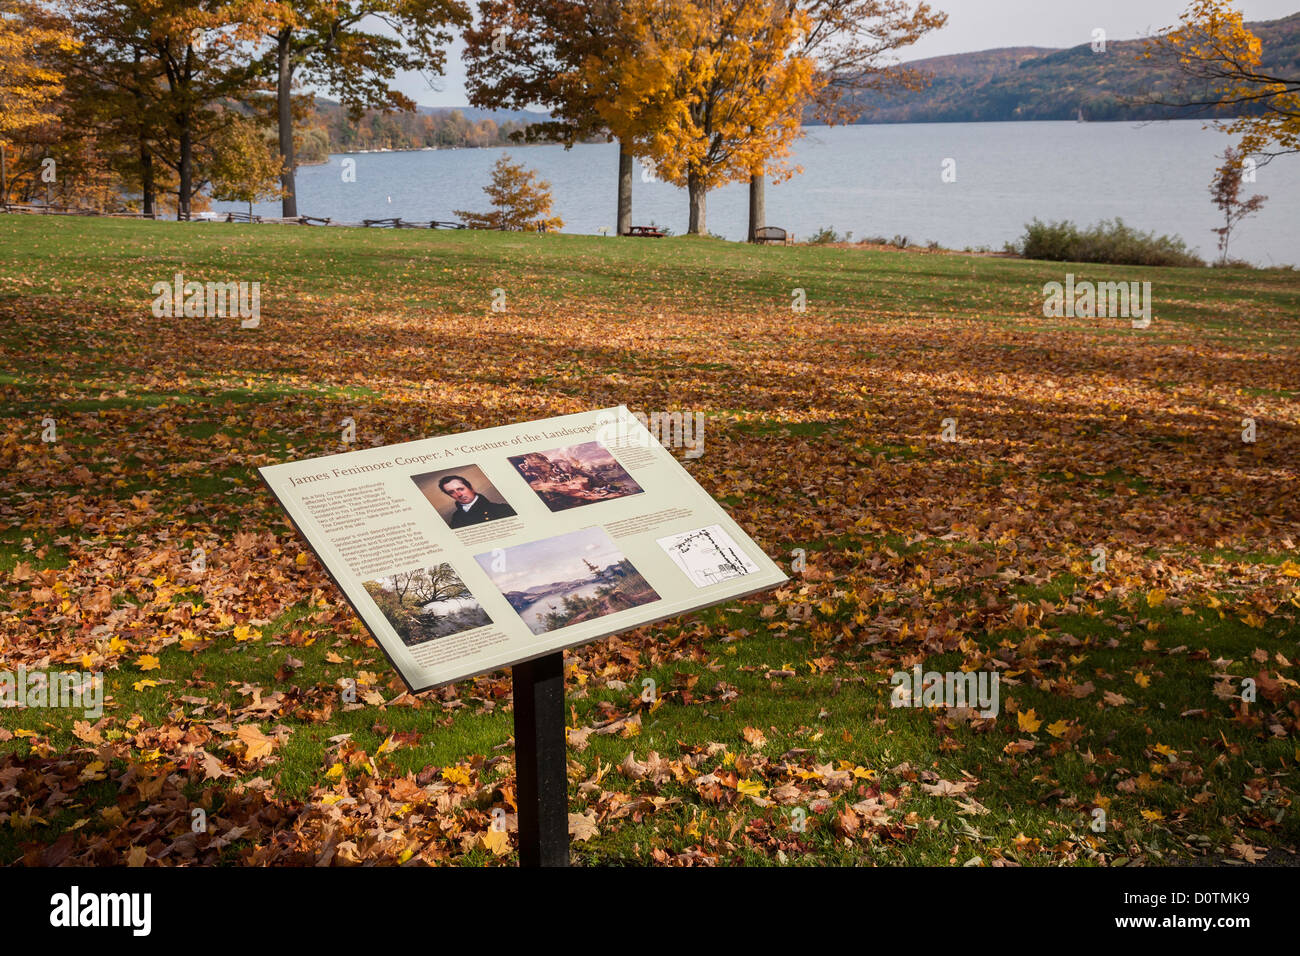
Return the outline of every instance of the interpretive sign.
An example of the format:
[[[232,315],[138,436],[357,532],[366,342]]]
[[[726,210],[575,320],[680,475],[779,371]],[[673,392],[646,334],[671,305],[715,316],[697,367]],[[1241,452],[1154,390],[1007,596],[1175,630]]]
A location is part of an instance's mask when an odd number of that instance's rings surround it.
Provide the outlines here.
[[[259,472],[410,689],[417,691],[536,658],[615,633],[779,585],[787,578],[626,407],[620,407],[263,467]]]

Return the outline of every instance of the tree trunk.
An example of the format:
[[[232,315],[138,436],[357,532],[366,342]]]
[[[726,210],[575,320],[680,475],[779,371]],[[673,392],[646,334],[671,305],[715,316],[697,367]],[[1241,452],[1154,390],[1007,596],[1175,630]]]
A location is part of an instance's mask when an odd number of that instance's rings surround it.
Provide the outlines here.
[[[706,202],[707,188],[697,173],[689,172],[688,177],[689,217],[688,234],[697,235],[706,234]]]
[[[155,195],[153,162],[153,158],[142,136],[140,147],[141,181],[142,193],[142,213],[148,217],[154,214]]]
[[[749,186],[749,218],[748,241],[753,242],[757,241],[757,232],[765,227],[765,178],[762,174],[751,175]]]
[[[153,215],[155,203],[153,157],[148,147],[148,122],[146,118],[147,107],[144,92],[140,85],[140,73],[144,52],[140,47],[134,47],[134,60],[136,72],[133,84],[133,95],[137,112],[137,135],[140,159],[140,166],[142,201],[142,213],[146,216]]]
[[[625,236],[630,232],[632,208],[633,157],[620,141],[619,152],[618,194],[616,225],[616,235]]]
[[[292,102],[291,103],[293,69],[290,54],[291,31],[285,29],[277,37],[277,99],[279,150],[282,158],[283,167],[280,179],[283,191],[282,202],[282,216],[288,218],[298,216],[295,191],[295,171],[296,161],[293,136]]]
[[[193,154],[192,131],[190,127],[189,115],[185,112],[179,119],[179,151],[180,151],[177,218],[181,221],[188,221],[190,217],[190,204],[192,193],[193,167]]]

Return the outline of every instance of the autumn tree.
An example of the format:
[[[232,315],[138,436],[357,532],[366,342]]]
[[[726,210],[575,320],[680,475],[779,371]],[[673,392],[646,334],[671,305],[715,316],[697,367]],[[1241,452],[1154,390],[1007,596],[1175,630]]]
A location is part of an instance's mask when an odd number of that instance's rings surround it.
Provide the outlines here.
[[[261,0],[67,0],[65,5],[86,53],[75,66],[85,118],[103,125],[97,132],[108,142],[134,141],[139,157],[140,178],[147,208],[151,205],[155,165],[164,165],[174,173],[178,218],[189,218],[191,203],[206,184],[204,170],[215,140],[235,114],[224,107],[231,102],[256,103],[262,88],[251,50],[266,31],[272,6]]]
[[[808,17],[808,28],[798,46],[802,54],[815,60],[818,80],[814,85],[815,94],[808,108],[814,118],[828,125],[854,122],[862,115],[861,94],[873,91],[892,92],[924,88],[929,79],[917,71],[895,62],[895,54],[946,23],[948,14],[934,10],[925,1],[913,4],[912,0],[798,0],[798,5]],[[765,169],[760,167],[751,174],[748,237],[751,242],[765,223]]]
[[[812,58],[794,49],[810,27],[807,14],[782,0],[627,0],[621,6],[618,39],[601,54],[588,56],[581,71],[584,82],[596,93],[596,109],[609,128],[651,161],[661,179],[687,188],[690,206],[689,233],[706,233],[706,197],[709,190],[729,182],[748,180],[757,168],[782,178],[794,173],[785,160],[800,129],[800,110],[822,84]]]
[[[43,6],[30,0],[0,0],[0,137],[54,119],[49,106],[62,89],[63,76],[50,62],[49,54],[54,48],[72,52],[78,44],[66,25]]]
[[[310,81],[338,96],[356,119],[367,108],[413,110],[416,103],[391,86],[399,71],[441,71],[446,59],[442,47],[452,39],[447,27],[469,25],[471,15],[462,0],[280,0],[270,6],[274,17],[267,34],[272,45],[261,66],[274,79],[279,149],[283,159],[282,186],[282,214],[286,217],[296,216],[294,119],[293,88],[296,81]]]
[[[55,115],[50,107],[63,88],[63,75],[54,64],[54,54],[75,52],[77,43],[67,25],[42,5],[28,0],[0,0],[0,202],[6,201],[8,181],[4,151],[14,134],[54,121]]]
[[[152,62],[135,47],[136,64],[116,53],[139,24],[123,6],[105,1],[93,3],[103,15],[98,21],[86,15],[93,1],[60,3],[57,19],[43,8],[28,7],[45,22],[32,24],[27,36],[48,35],[51,26],[73,42],[43,43],[40,56],[44,70],[61,77],[58,93],[46,102],[43,121],[10,133],[5,151],[8,187],[17,187],[23,199],[42,192],[49,201],[99,208],[117,208],[124,194],[138,190],[142,183],[140,157],[149,153],[135,150],[140,137],[132,130],[141,115],[122,78],[133,70],[144,76],[135,92],[158,80],[156,73],[150,78],[140,60]],[[100,42],[106,31],[114,35],[111,43]],[[10,25],[10,18],[0,18],[0,25]],[[145,184],[146,203],[151,194]]]
[[[538,180],[536,171],[526,169],[522,164],[511,162],[509,154],[503,153],[494,166],[491,184],[483,189],[494,205],[492,211],[484,213],[455,210],[455,214],[464,220],[471,228],[531,231],[545,231],[562,228],[563,220],[552,215],[552,201],[549,182]]]
[[[232,114],[221,107],[226,101],[250,101],[258,87],[257,66],[247,57],[248,47],[266,32],[276,8],[259,0],[129,0],[149,7],[151,51],[159,63],[167,91],[162,105],[173,150],[162,157],[176,170],[178,218],[189,220],[192,198],[207,185],[196,169],[196,151],[209,151],[214,139],[231,120]]]
[[[619,31],[628,24],[621,14],[621,0],[480,0],[477,22],[464,33],[468,91],[471,104],[488,109],[531,109],[539,106],[550,111],[549,121],[531,124],[519,138],[560,142],[568,148],[596,135],[619,142],[616,212],[616,234],[625,235],[631,224],[634,155],[629,141],[608,127],[598,107],[602,90],[587,83],[581,69],[591,57],[601,57],[617,43]]]
[[[154,34],[151,26],[152,8],[135,0],[73,0],[65,5],[80,45],[79,54],[66,58],[67,92],[61,113],[62,123],[100,154],[117,175],[122,192],[139,193],[144,214],[155,214],[158,187],[176,187],[173,177],[154,159],[165,152],[164,143],[168,136],[165,102],[167,95],[161,64],[154,53]]]
[[[1222,154],[1222,163],[1212,179],[1210,190],[1212,201],[1224,216],[1224,225],[1213,230],[1219,237],[1220,262],[1226,265],[1231,234],[1240,221],[1258,212],[1268,197],[1257,194],[1243,199],[1242,188],[1246,178],[1242,154],[1230,147]]]
[[[1257,157],[1261,165],[1279,155],[1300,151],[1300,71],[1293,69],[1266,69],[1262,64],[1262,43],[1245,25],[1242,13],[1228,0],[1193,0],[1178,22],[1148,40],[1144,55],[1159,65],[1170,66],[1182,79],[1175,93],[1153,100],[1165,105],[1175,105],[1191,111],[1231,105],[1241,112],[1237,119],[1219,124],[1220,128],[1238,137],[1237,152],[1243,157]]]
[[[244,202],[248,204],[250,220],[254,203],[278,198],[281,193],[281,159],[279,153],[271,147],[261,126],[248,118],[235,114],[216,139],[209,171],[212,197],[220,201]]]

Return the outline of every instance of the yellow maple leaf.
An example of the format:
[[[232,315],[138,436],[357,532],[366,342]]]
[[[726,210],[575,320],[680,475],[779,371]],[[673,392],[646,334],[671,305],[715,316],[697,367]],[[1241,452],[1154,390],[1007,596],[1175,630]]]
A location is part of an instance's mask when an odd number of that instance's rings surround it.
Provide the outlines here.
[[[159,686],[159,682],[152,679],[143,679],[133,683],[133,687],[135,691],[140,692],[148,688]]]
[[[261,759],[271,754],[274,748],[274,740],[264,735],[256,725],[249,724],[239,727],[238,738],[245,743],[246,747],[244,755],[245,759],[251,761]]]
[[[479,842],[482,847],[497,856],[501,856],[510,852],[510,845],[507,831],[490,829],[479,835]]]
[[[145,654],[137,659],[136,664],[141,671],[149,671],[159,669],[160,665],[160,661],[155,655]]]
[[[1063,738],[1069,727],[1069,721],[1062,719],[1049,724],[1047,728],[1048,733],[1057,738]]]
[[[1175,749],[1167,745],[1160,743],[1153,748],[1156,752],[1170,758],[1174,758],[1178,752]]]
[[[262,635],[260,630],[251,629],[248,625],[239,625],[234,628],[233,634],[237,642],[242,642],[252,640],[260,640]]]
[[[1037,718],[1035,710],[1031,708],[1027,711],[1022,711],[1017,713],[1017,722],[1020,731],[1029,733],[1033,733],[1037,732],[1043,722]]]
[[[441,775],[443,779],[451,783],[465,786],[469,786],[471,781],[468,772],[460,767],[445,767],[442,771]]]
[[[1147,604],[1151,607],[1158,607],[1164,604],[1167,598],[1167,592],[1162,589],[1154,589],[1147,594]]]
[[[1147,688],[1150,686],[1151,680],[1150,676],[1142,672],[1137,672],[1134,676],[1134,682],[1143,688]]]
[[[743,780],[738,782],[736,788],[739,793],[752,798],[757,798],[761,797],[765,789],[762,784],[757,781],[749,780]]]

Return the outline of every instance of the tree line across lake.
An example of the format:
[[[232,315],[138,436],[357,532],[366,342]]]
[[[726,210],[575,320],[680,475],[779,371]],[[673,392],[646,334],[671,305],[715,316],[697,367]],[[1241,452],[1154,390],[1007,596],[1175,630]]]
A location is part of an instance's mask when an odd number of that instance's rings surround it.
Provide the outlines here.
[[[316,98],[311,116],[301,126],[298,133],[298,161],[305,164],[326,162],[330,154],[367,150],[397,150],[439,148],[486,148],[512,145],[524,137],[527,123],[511,120],[499,121],[487,115],[474,120],[458,109],[401,111],[368,110],[359,116],[352,115],[342,104]]]

